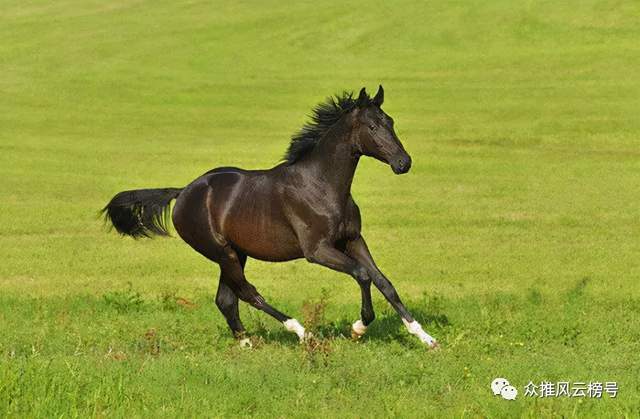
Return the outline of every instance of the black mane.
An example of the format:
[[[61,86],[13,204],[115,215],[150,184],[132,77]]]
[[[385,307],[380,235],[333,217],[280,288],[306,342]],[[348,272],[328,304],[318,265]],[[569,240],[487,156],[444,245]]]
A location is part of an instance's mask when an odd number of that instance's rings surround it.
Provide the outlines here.
[[[313,108],[310,122],[306,123],[301,130],[292,136],[291,141],[284,158],[289,165],[293,164],[312,149],[317,143],[338,120],[347,112],[353,109],[356,103],[352,92],[343,92],[342,95],[337,95],[327,98],[325,102],[319,104]]]

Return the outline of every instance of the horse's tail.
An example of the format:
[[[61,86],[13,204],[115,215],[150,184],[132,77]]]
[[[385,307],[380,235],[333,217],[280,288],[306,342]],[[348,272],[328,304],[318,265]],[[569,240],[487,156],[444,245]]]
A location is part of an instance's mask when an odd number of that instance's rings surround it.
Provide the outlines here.
[[[106,221],[111,223],[118,233],[131,236],[135,238],[148,237],[155,235],[168,236],[167,226],[169,222],[169,203],[181,193],[182,188],[165,188],[163,189],[147,189],[124,191],[116,194],[102,210]]]

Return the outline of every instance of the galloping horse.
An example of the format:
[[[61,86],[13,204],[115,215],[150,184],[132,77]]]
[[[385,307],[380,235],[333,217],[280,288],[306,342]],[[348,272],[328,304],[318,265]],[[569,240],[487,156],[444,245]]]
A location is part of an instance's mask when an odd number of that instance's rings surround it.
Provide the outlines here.
[[[239,299],[281,321],[288,331],[295,332],[301,341],[305,339],[305,329],[298,321],[272,307],[245,277],[244,267],[248,257],[266,261],[281,262],[304,257],[309,261],[352,276],[361,288],[361,318],[352,324],[353,337],[361,337],[374,319],[370,288],[372,281],[401,317],[408,331],[431,348],[438,344],[412,316],[403,304],[392,284],[377,267],[361,234],[361,217],[350,191],[355,171],[361,156],[371,156],[389,165],[396,174],[408,173],[412,160],[394,132],[394,120],[382,110],[384,91],[381,85],[376,95],[371,99],[363,88],[356,99],[347,93],[331,98],[314,108],[312,119],[293,137],[282,163],[268,170],[248,170],[232,167],[222,167],[211,170],[183,188],[147,189],[119,192],[104,209],[105,215],[119,233],[137,238],[168,234],[167,229],[170,200],[176,199],[172,218],[174,226],[181,238],[200,254],[220,265],[220,280],[215,301],[235,336],[246,344],[245,330],[239,316]]]

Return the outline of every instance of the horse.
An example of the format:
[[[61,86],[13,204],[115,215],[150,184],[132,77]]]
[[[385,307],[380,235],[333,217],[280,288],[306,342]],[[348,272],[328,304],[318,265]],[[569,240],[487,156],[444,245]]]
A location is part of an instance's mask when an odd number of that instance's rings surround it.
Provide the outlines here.
[[[233,167],[221,167],[208,171],[183,188],[142,189],[119,192],[103,209],[106,221],[111,223],[118,233],[136,238],[168,235],[170,202],[175,199],[171,220],[178,235],[196,251],[220,266],[220,276],[215,301],[233,334],[243,345],[250,345],[239,315],[239,299],[273,317],[303,342],[308,336],[303,326],[295,319],[271,306],[245,276],[244,268],[248,258],[279,263],[305,257],[307,261],[352,276],[361,289],[361,314],[351,327],[352,336],[357,339],[363,336],[375,317],[371,295],[372,282],[399,315],[407,330],[429,348],[435,348],[438,344],[413,317],[402,302],[395,288],[377,266],[361,233],[360,211],[351,194],[351,184],[361,156],[369,156],[389,165],[395,174],[409,173],[412,160],[395,133],[393,119],[383,111],[384,90],[381,85],[372,99],[362,87],[357,98],[351,93],[332,96],[314,108],[310,120],[292,138],[282,162],[268,170],[249,170]]]

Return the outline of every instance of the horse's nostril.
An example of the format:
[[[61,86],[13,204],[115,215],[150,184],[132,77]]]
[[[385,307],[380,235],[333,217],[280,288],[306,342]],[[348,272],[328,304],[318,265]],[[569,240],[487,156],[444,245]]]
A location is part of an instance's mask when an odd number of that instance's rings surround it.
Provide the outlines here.
[[[400,173],[407,173],[410,169],[411,165],[411,161],[410,157],[405,157],[407,158],[400,158],[398,161],[398,169]]]

